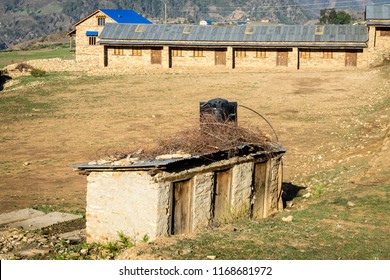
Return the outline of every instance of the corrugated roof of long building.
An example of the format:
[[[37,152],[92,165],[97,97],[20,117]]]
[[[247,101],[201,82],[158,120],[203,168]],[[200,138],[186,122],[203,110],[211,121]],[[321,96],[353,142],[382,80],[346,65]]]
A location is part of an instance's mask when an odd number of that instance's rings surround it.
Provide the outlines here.
[[[327,43],[337,42],[342,43],[364,43],[368,41],[368,34],[367,27],[363,25],[326,25],[322,26],[294,25],[257,25],[235,26],[191,25],[163,24],[143,25],[125,24],[107,23],[99,37],[101,44],[109,44],[115,41],[119,42],[140,41],[152,43],[163,42],[192,42],[206,42],[210,44],[233,43],[250,43],[263,42],[274,43],[301,42],[306,43],[310,42]]]
[[[366,8],[366,20],[390,20],[390,3],[386,4],[377,4],[367,5]]]

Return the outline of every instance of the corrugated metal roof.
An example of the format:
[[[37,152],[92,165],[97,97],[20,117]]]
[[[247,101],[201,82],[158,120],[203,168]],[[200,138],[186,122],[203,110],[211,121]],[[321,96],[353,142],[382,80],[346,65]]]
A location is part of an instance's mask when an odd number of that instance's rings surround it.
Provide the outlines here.
[[[153,24],[150,21],[132,10],[124,10],[106,9],[102,9],[99,11],[101,11],[114,20],[119,23],[140,24]]]
[[[367,5],[366,8],[366,20],[379,20],[377,19],[384,20],[390,20],[390,3],[388,4],[379,4]]]
[[[278,42],[282,43],[289,42],[358,42],[362,43],[368,41],[368,36],[367,27],[362,25],[333,25],[319,26],[297,25],[254,25],[247,29],[250,26],[227,26],[191,25],[167,25],[161,24],[145,25],[142,32],[137,32],[138,25],[130,24],[123,24],[107,23],[99,37],[102,41],[113,40],[142,41],[181,42],[217,42],[221,43],[226,42],[244,42],[248,43],[252,42]]]

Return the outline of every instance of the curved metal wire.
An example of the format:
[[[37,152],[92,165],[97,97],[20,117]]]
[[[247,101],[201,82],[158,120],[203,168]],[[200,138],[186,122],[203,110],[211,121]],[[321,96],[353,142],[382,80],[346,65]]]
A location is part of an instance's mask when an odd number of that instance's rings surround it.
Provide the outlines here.
[[[239,104],[237,105],[251,111],[259,116],[269,125],[273,132],[276,138],[276,141],[279,142],[279,140],[276,132],[268,120],[263,116],[259,113],[252,109],[246,106]]]

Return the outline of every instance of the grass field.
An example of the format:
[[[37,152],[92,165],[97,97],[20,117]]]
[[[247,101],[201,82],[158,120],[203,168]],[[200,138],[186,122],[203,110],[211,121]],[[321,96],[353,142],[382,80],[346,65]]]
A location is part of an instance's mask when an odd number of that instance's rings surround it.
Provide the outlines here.
[[[68,59],[74,59],[74,53],[70,51],[68,46],[58,45],[60,46],[52,47],[42,48],[34,50],[7,51],[0,51],[0,68],[3,68],[8,65],[16,63],[20,63],[28,60],[41,59],[57,58]]]
[[[204,259],[211,255],[219,259],[389,259],[390,245],[388,234],[390,230],[389,205],[390,180],[389,153],[390,67],[386,66],[377,69],[327,72],[302,71],[289,73],[262,73],[252,72],[206,73],[164,72],[147,75],[142,73],[112,76],[91,76],[69,73],[49,73],[44,77],[20,76],[9,81],[0,93],[0,165],[1,213],[28,207],[45,208],[83,212],[85,207],[86,178],[72,171],[72,165],[100,158],[114,151],[130,151],[152,145],[158,140],[197,122],[199,118],[199,102],[219,97],[250,107],[265,116],[277,132],[280,141],[287,151],[284,160],[284,183],[305,189],[311,196],[294,198],[293,205],[273,217],[257,221],[241,220],[186,236],[176,236],[143,244],[123,252],[117,258],[130,259]],[[238,114],[239,122],[255,123],[272,135],[268,125],[249,111],[239,108]],[[290,223],[281,219],[290,215],[294,218]],[[0,64],[7,62],[1,53]]]

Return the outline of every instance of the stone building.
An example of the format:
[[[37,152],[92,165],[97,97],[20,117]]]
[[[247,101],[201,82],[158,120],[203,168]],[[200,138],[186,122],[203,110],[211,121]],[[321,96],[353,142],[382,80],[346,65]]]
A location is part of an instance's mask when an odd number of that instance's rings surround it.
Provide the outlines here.
[[[380,64],[389,56],[389,22],[390,18],[387,5],[367,5],[366,16],[367,24],[357,25],[327,25],[323,26],[291,25],[239,25],[235,26],[152,24],[144,18],[128,21],[119,20],[115,13],[122,12],[117,10],[110,10],[113,15],[107,10],[99,10],[76,24],[76,60],[93,64],[97,67],[110,69],[160,69],[197,67],[213,69],[241,69],[252,68],[262,70],[282,68],[283,69],[298,69],[319,68],[323,69],[358,68],[364,68]],[[106,17],[103,25],[101,17]]]
[[[79,165],[75,168],[87,176],[87,195],[86,226],[87,242],[103,242],[117,239],[119,231],[138,240],[142,239],[146,234],[151,240],[160,237],[195,232],[211,226],[227,223],[235,218],[250,217],[256,219],[264,218],[283,209],[282,195],[282,157],[285,152],[283,148],[277,147],[271,151],[258,150],[256,146],[247,146],[236,149],[236,154],[232,156],[229,151],[222,151],[207,155],[157,160],[146,162],[131,162],[121,161],[103,164],[92,163]]]
[[[367,54],[365,50],[367,47],[368,35],[366,26],[361,25],[335,26],[312,26],[262,25],[254,26],[248,25],[238,26],[164,25],[145,25],[107,24],[99,37],[99,44],[104,47],[104,58],[101,62],[101,67],[115,68],[126,67],[159,67],[164,68],[187,67],[216,67],[228,69],[253,68],[260,69],[268,69],[278,67],[296,69],[317,67],[322,68],[361,67],[367,67]]]
[[[369,66],[373,66],[377,65],[381,63],[385,60],[390,61],[390,4],[386,4],[382,5],[368,5],[366,8],[366,21],[369,32],[369,37],[370,39],[368,43],[369,59]]]
[[[151,24],[152,22],[131,10],[122,10],[100,9],[74,24],[75,29],[67,34],[75,40],[76,60],[82,62],[94,65],[94,64],[99,65],[99,63],[103,58],[103,52],[104,48],[98,44],[98,37],[107,23],[130,24]]]

